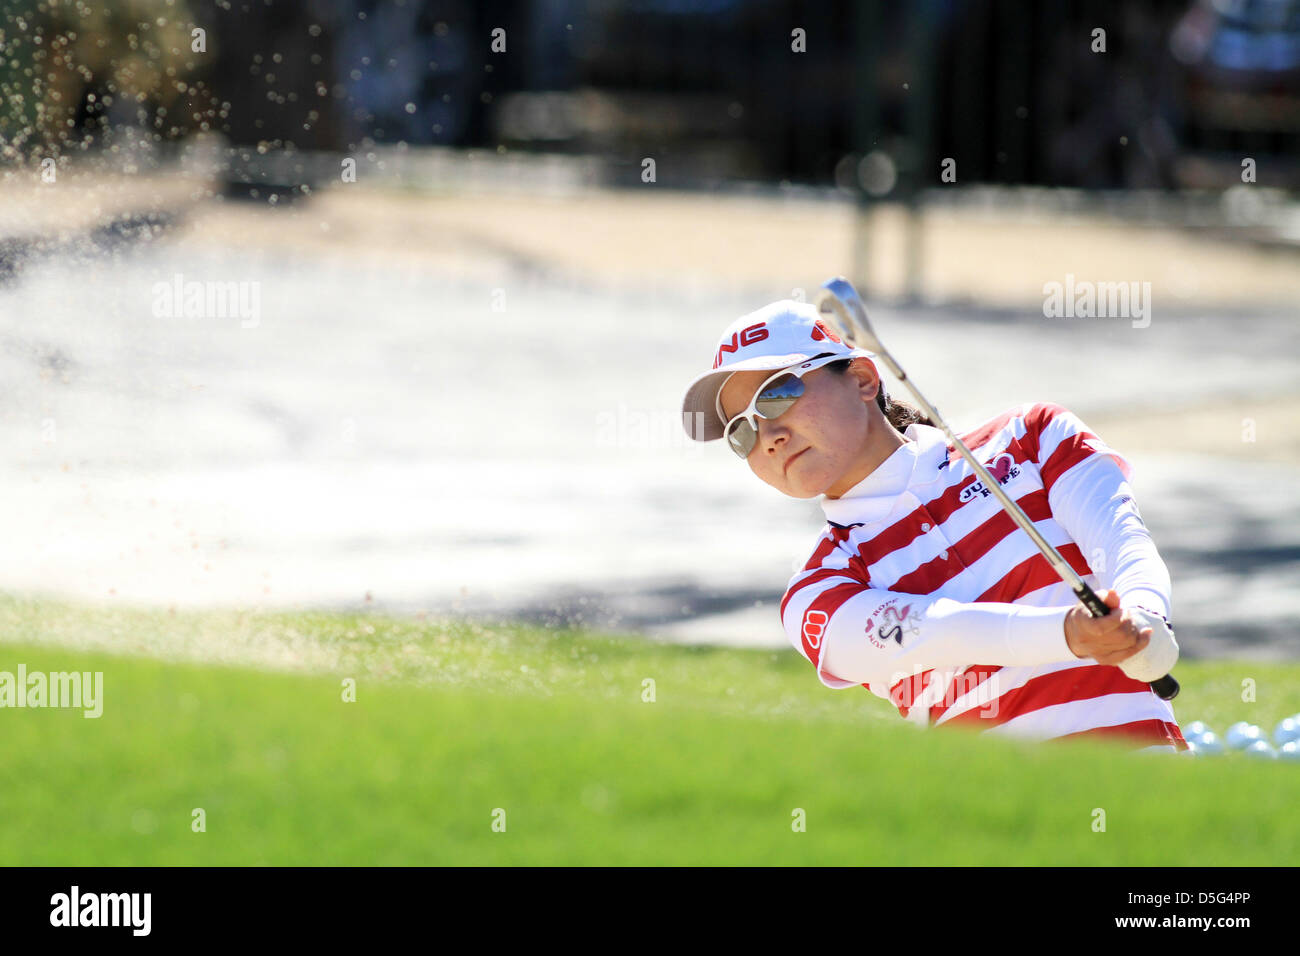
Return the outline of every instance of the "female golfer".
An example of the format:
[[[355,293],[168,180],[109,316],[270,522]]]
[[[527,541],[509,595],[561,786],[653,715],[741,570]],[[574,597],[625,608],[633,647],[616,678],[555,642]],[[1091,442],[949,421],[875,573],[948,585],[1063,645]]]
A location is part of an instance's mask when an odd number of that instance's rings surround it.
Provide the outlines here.
[[[787,636],[829,688],[860,685],[894,704],[905,719],[928,725],[973,727],[995,733],[1036,738],[1117,738],[1138,749],[1187,750],[1170,704],[1121,669],[1170,618],[1170,577],[1141,519],[1127,481],[1131,466],[1063,406],[1044,403],[1020,404],[960,437],[1069,563],[1113,610],[1094,619],[939,431],[910,406],[887,398],[871,352],[846,346],[810,304],[783,299],[737,320],[723,332],[708,370],[691,382],[683,403],[683,424],[694,441],[722,439],[759,479],[792,498],[818,498],[828,520],[807,563],[790,580],[779,610]]]

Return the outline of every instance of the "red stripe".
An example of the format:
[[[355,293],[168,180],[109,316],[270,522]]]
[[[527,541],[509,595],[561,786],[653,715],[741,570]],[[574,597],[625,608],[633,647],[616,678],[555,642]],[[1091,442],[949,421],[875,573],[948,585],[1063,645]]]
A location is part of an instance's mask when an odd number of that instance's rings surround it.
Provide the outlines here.
[[[990,551],[1009,535],[1018,531],[1018,526],[1004,509],[1000,508],[989,518],[958,541],[955,546],[963,553],[967,564],[972,564]],[[1038,522],[1051,517],[1045,493],[1040,489],[1029,493],[1016,500],[1032,521]]]
[[[1011,719],[1042,708],[1072,701],[1092,699],[1116,693],[1150,692],[1149,684],[1127,677],[1120,668],[1093,664],[1067,669],[1032,678],[1022,686],[1005,692],[997,698],[995,708],[992,701],[972,708],[952,717],[944,726],[986,723],[991,726],[1001,724]]]
[[[942,494],[926,503],[925,508],[935,521],[941,524],[967,503],[961,500],[961,496],[965,489],[973,485],[979,480],[971,469],[955,484],[949,485]],[[965,469],[970,469],[964,458],[953,464],[951,474],[956,477]],[[976,457],[980,458],[980,450],[975,450]]]
[[[1053,403],[1033,403],[1024,416],[1025,433],[1020,442],[1031,460],[1039,462],[1041,447],[1041,437],[1044,430],[1057,414],[1068,412],[1063,406]]]
[[[993,586],[973,600],[977,602],[1013,603],[1016,599],[1053,584],[1058,583],[1061,579],[1046,558],[1035,550],[1034,554],[1017,565]],[[1077,544],[1070,542],[1056,548],[1062,557],[1079,575],[1084,576],[1092,573]]]
[[[940,524],[946,521],[959,509],[966,503],[959,500],[962,491],[977,480],[975,475],[971,472],[956,484],[948,486],[943,493],[925,504],[924,508],[935,523]],[[953,463],[951,473],[954,477],[960,473],[961,464]],[[964,458],[960,461],[964,465]]]
[[[909,594],[929,596],[940,590],[950,580],[962,572],[966,567],[956,555],[955,547],[948,550],[949,558],[938,556],[922,564],[890,585],[889,590]]]
[[[1122,741],[1130,743],[1135,747],[1169,744],[1174,746],[1180,751],[1189,749],[1177,725],[1168,721],[1152,718],[1112,726],[1095,728],[1064,735],[1054,739],[1062,740],[1071,739],[1101,739]]]
[[[1099,453],[1082,443],[1088,440],[1096,438],[1091,432],[1081,431],[1063,439],[1040,469],[1044,486],[1049,490],[1064,473],[1077,464]]]
[[[1025,494],[1015,500],[1030,519],[1036,522],[1046,520],[1053,517],[1046,489],[1040,488]]]
[[[995,673],[1003,669],[1003,665],[978,665],[973,667],[968,667],[960,677],[964,680],[967,691],[973,690]]]
[[[934,523],[935,519],[922,507],[918,507],[903,517],[866,540],[857,549],[857,558],[863,575],[867,575],[871,565],[909,544],[922,534],[921,527],[923,523]]]
[[[916,594],[931,594],[990,551],[1008,536],[1018,530],[1018,526],[1004,510],[1000,509],[985,521],[948,548],[949,558],[937,557],[920,566],[891,585],[890,589]],[[1045,492],[1040,489],[1025,495],[1017,501],[1033,521],[1040,521],[1051,517]],[[1017,597],[1029,592],[1020,592]]]

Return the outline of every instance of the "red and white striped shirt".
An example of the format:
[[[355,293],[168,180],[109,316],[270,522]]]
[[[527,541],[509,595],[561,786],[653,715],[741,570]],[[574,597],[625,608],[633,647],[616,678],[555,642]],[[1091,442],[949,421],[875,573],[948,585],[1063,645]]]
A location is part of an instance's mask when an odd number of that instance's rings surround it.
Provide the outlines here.
[[[896,705],[904,719],[934,726],[967,726],[993,733],[1033,738],[1117,738],[1137,747],[1186,747],[1169,703],[1116,667],[1074,657],[1064,639],[1064,617],[1077,598],[937,428],[912,424],[904,434],[910,440],[842,498],[820,500],[829,520],[808,563],[791,578],[780,608],[786,633],[827,687],[861,686]],[[960,437],[1046,537],[1092,588],[1115,588],[1124,607],[1142,606],[1170,617],[1169,576],[1139,515],[1127,482],[1132,466],[1062,406],[1038,402],[1013,408]]]

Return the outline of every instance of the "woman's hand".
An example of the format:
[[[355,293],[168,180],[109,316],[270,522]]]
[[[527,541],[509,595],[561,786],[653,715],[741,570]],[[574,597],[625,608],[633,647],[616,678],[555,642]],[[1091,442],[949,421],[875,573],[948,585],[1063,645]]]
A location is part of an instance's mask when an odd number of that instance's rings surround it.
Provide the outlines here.
[[[1120,598],[1114,590],[1100,590],[1097,595],[1112,610],[1103,618],[1094,618],[1082,604],[1078,604],[1067,613],[1064,623],[1065,637],[1069,648],[1077,658],[1093,658],[1101,664],[1116,666],[1147,646],[1152,634],[1151,627],[1142,627],[1134,616],[1127,610],[1119,610]]]

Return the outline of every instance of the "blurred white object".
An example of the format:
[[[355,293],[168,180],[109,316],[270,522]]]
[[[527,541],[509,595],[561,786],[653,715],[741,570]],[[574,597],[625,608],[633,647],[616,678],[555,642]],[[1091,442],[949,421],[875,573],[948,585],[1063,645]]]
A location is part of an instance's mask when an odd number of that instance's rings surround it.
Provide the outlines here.
[[[1223,746],[1217,735],[1211,731],[1207,731],[1195,743],[1197,755],[1221,755],[1224,751]]]
[[[1273,733],[1273,742],[1280,747],[1289,742],[1300,740],[1300,715],[1285,718],[1277,725]]]
[[[1140,607],[1126,608],[1139,622],[1139,628],[1151,627],[1152,632],[1149,642],[1144,648],[1121,663],[1120,668],[1129,677],[1148,683],[1159,679],[1172,671],[1178,659],[1179,649],[1172,629],[1160,615]]]
[[[1277,759],[1277,753],[1267,741],[1263,740],[1256,740],[1247,747],[1244,752],[1248,755],[1264,759]]]
[[[1229,748],[1242,751],[1257,741],[1264,741],[1263,731],[1257,726],[1244,721],[1239,721],[1230,726],[1226,734],[1226,743]]]

